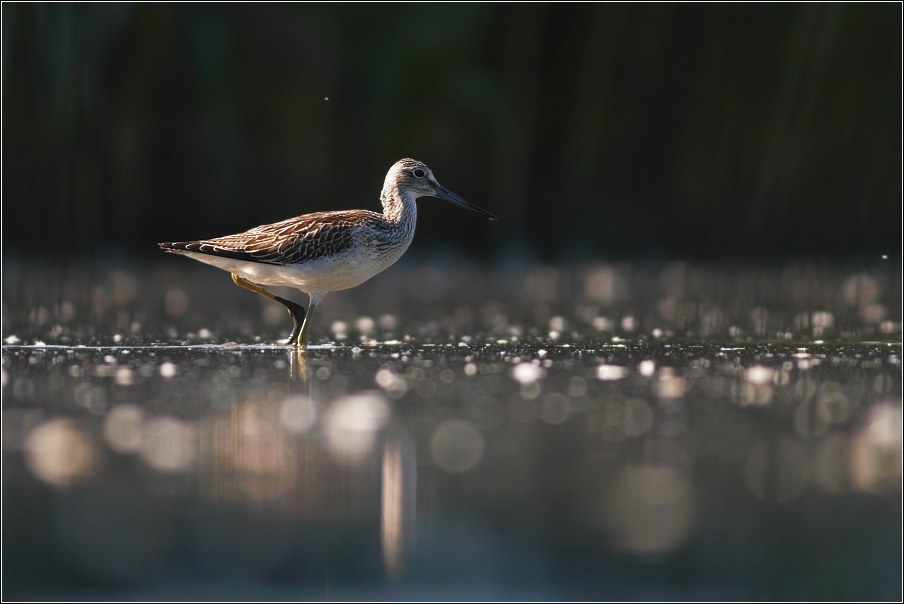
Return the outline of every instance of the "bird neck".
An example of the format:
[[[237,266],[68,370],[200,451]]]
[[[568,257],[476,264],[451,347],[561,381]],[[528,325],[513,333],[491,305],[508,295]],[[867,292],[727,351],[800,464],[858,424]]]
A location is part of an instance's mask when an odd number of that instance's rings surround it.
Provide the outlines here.
[[[381,200],[383,208],[383,214],[386,220],[398,224],[407,223],[416,221],[416,199],[411,193],[401,193],[396,187],[385,189],[381,195]]]

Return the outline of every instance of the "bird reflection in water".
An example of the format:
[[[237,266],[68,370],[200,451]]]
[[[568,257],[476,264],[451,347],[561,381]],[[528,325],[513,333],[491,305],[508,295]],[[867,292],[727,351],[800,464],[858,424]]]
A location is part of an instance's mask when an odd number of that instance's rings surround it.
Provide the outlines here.
[[[394,581],[399,580],[403,574],[405,557],[409,554],[415,541],[417,468],[416,449],[411,435],[402,426],[394,426],[386,431],[383,448],[382,467],[381,534],[383,556],[387,576]]]
[[[289,380],[290,384],[295,383],[301,383],[303,384],[308,382],[307,366],[305,350],[299,348],[286,351],[289,358]]]

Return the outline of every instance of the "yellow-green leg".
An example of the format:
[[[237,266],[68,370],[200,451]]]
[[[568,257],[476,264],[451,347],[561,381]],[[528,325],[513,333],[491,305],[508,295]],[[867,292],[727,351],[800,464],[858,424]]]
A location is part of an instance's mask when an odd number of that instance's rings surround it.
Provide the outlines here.
[[[308,335],[308,331],[310,323],[310,318],[314,309],[322,296],[316,296],[312,294],[310,298],[310,301],[307,313],[305,314],[304,319],[298,339],[297,345],[303,348],[307,348]]]
[[[294,325],[288,341],[289,344],[299,345],[297,341],[302,334],[306,335],[306,330],[302,328],[308,324],[306,319],[308,314],[302,306],[292,301],[285,299],[270,292],[258,285],[236,274],[232,274],[232,279],[236,284],[277,302],[285,306],[293,320]],[[309,309],[313,311],[313,303]],[[301,344],[302,347],[307,343],[305,338],[305,344]]]

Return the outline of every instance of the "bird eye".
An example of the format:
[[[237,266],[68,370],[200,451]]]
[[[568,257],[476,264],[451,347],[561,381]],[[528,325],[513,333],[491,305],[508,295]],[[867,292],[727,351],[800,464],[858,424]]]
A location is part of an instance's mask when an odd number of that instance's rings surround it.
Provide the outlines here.
[[[413,172],[416,177],[421,178],[425,176],[425,172],[421,169],[417,169]]]

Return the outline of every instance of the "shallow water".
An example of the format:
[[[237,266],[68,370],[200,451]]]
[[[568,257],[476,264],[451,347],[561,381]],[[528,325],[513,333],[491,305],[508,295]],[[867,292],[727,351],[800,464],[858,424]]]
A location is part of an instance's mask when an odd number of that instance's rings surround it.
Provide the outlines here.
[[[137,269],[77,273],[47,282],[51,269],[28,267],[4,276],[3,421],[4,596],[8,598],[287,599],[717,599],[894,599],[900,595],[902,385],[898,275],[861,269],[826,269],[806,285],[808,299],[788,270],[728,272],[673,265],[659,267],[528,268],[502,289],[478,272],[403,267],[380,284],[325,299],[312,348],[303,355],[274,343],[291,327],[283,310],[235,287],[223,288],[206,273]],[[432,279],[436,299],[418,290]]]

